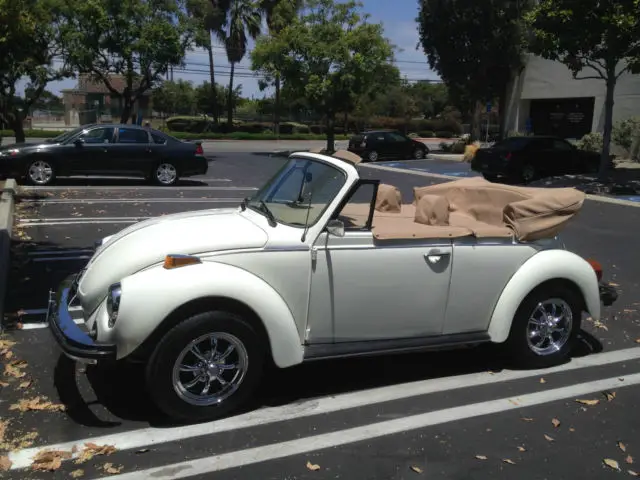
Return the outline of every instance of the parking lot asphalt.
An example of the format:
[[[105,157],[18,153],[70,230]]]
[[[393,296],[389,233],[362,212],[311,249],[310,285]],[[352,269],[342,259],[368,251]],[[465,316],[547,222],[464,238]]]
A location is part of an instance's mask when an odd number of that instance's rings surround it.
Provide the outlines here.
[[[14,324],[2,337],[0,352],[5,369],[0,386],[0,451],[11,450],[12,470],[0,473],[1,478],[68,478],[82,470],[84,478],[319,479],[448,479],[602,479],[640,470],[640,422],[637,412],[640,389],[640,291],[638,287],[640,256],[632,226],[640,221],[639,209],[591,201],[563,233],[567,247],[580,255],[599,259],[607,275],[623,292],[616,305],[604,309],[602,323],[584,322],[580,345],[571,363],[541,371],[508,370],[495,350],[487,347],[460,351],[323,362],[271,373],[249,411],[221,421],[187,426],[171,426],[150,404],[138,367],[103,369],[82,367],[63,357],[43,322],[48,290],[87,263],[93,242],[143,218],[188,210],[233,206],[255,191],[286,159],[234,152],[217,155],[206,177],[196,177],[171,188],[147,186],[140,180],[67,179],[55,187],[26,189],[18,205],[16,237],[7,309]],[[411,198],[413,187],[445,180],[366,167],[360,167],[361,175],[399,186],[405,199]],[[43,449],[52,449],[50,471],[33,471],[33,456]],[[74,445],[94,456],[83,463],[64,461],[60,467],[56,459],[69,455]],[[431,163],[426,166],[442,174],[449,167]],[[110,448],[85,447],[86,442],[114,446]]]

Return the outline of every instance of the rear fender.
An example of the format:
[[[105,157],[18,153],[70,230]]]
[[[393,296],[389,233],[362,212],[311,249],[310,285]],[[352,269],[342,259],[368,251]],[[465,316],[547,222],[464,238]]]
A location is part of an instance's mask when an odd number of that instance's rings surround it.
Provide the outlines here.
[[[254,311],[261,321],[267,334],[274,363],[279,367],[283,368],[301,363],[303,358],[303,346],[295,321],[288,307],[280,295],[268,284],[256,276],[242,269],[229,265],[206,261],[202,263],[168,270],[161,265],[137,273],[121,280],[122,294],[118,319],[110,335],[118,346],[118,357],[120,358],[132,352],[144,342],[176,310],[187,303],[209,297],[222,297],[240,302]],[[109,330],[107,325],[101,323],[100,331]]]
[[[506,285],[493,311],[489,326],[488,332],[492,342],[503,343],[508,337],[513,319],[519,306],[532,290],[545,282],[553,280],[562,280],[570,282],[581,293],[585,309],[595,321],[600,320],[600,300],[598,282],[594,269],[585,259],[569,251],[558,249],[540,251],[526,261],[513,276]]]

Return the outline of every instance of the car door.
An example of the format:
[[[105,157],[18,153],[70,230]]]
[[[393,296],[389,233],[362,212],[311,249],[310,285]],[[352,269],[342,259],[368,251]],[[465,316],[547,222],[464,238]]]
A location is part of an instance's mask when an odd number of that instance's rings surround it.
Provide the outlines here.
[[[308,344],[333,342],[337,343],[373,340],[391,340],[438,335],[442,333],[449,291],[453,249],[450,239],[424,240],[418,243],[412,241],[374,242],[372,231],[366,224],[370,205],[365,201],[358,204],[346,203],[348,207],[362,210],[359,223],[348,223],[343,237],[334,236],[327,231],[322,232],[314,244],[312,252],[312,264],[307,331]],[[372,188],[365,183],[358,188]]]
[[[113,144],[114,128],[106,126],[104,127],[97,127],[85,130],[81,134],[70,141],[66,147],[64,152],[66,167],[65,171],[70,175],[79,174],[87,175],[96,174],[102,174],[108,167],[109,150]]]
[[[406,159],[413,158],[413,144],[409,138],[397,132],[387,132],[385,135],[385,140],[388,146],[388,154],[390,158],[399,159]]]
[[[579,161],[580,161],[578,153],[574,147],[567,141],[560,139],[552,139],[552,145],[554,162],[555,166],[553,174],[559,175],[571,173],[579,171]]]
[[[110,156],[111,167],[114,172],[121,175],[136,174],[148,174],[151,170],[155,157],[151,146],[151,142],[149,132],[143,128],[125,127],[119,127],[117,130],[116,140]]]

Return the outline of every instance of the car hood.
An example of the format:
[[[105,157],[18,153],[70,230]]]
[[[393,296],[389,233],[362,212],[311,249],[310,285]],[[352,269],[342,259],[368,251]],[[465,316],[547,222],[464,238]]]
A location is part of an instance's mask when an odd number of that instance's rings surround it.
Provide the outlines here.
[[[127,276],[163,261],[167,254],[184,254],[193,255],[221,251],[263,247],[269,238],[267,232],[240,214],[237,208],[203,210],[162,216],[139,222],[107,238],[103,245],[99,247],[85,269],[78,286],[78,297],[86,314],[91,313],[105,297],[109,286]]]

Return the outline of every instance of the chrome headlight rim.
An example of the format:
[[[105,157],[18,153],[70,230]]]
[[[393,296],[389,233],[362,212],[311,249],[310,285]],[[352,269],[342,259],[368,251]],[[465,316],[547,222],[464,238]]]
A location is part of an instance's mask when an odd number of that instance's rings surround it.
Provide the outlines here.
[[[106,306],[108,317],[108,327],[113,328],[117,320],[120,305],[120,301],[122,293],[122,288],[120,282],[110,285],[107,294],[106,302]]]

